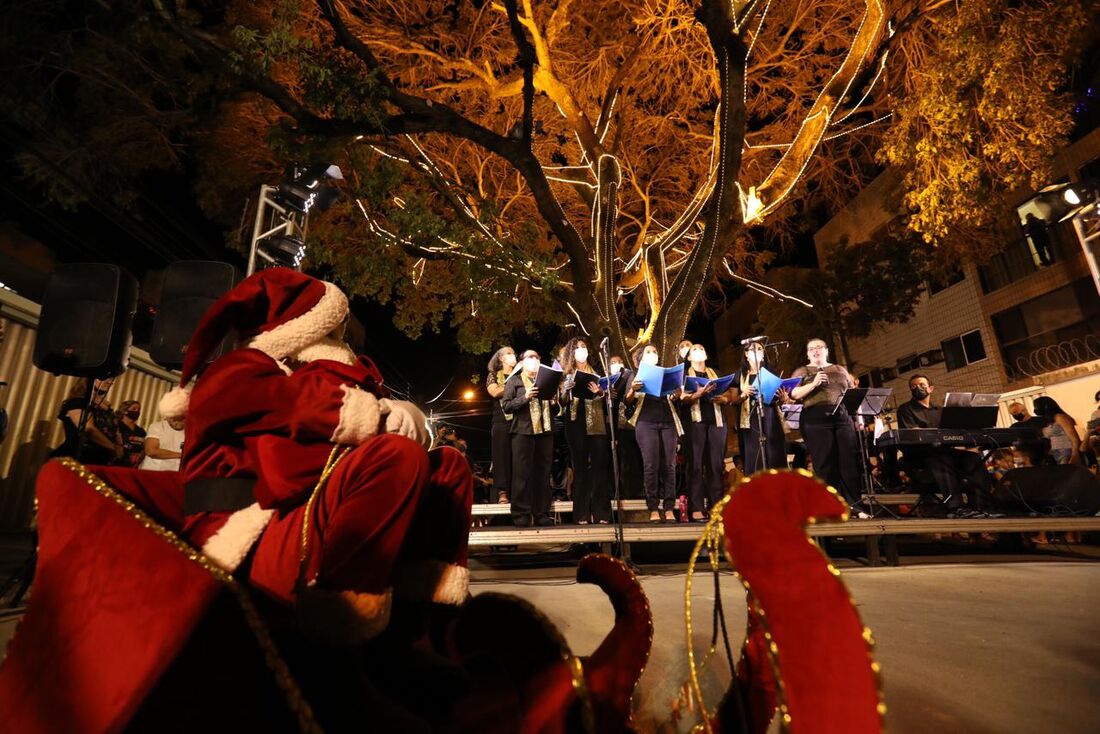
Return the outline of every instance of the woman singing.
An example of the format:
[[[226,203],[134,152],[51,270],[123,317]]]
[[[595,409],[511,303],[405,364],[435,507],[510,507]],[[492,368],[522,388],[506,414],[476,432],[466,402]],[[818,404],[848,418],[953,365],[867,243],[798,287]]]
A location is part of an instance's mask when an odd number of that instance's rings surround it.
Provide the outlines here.
[[[580,525],[592,521],[607,525],[611,518],[609,465],[610,459],[610,447],[607,430],[605,405],[598,384],[589,382],[585,388],[573,389],[577,373],[596,374],[588,362],[588,349],[585,341],[573,337],[564,347],[561,364],[564,376],[558,403],[562,405],[566,437],[573,469],[573,520]]]
[[[757,377],[760,369],[768,366],[764,346],[758,343],[752,343],[745,348],[742,362],[732,400],[739,405],[738,434],[741,455],[743,459],[745,475],[751,475],[764,469],[787,469],[786,450],[786,440],[778,407],[778,398],[771,407],[766,405],[760,415],[756,389],[752,384]],[[760,426],[762,422],[763,426],[766,466],[761,457],[760,446]]]
[[[823,339],[815,338],[807,342],[808,365],[797,369],[792,376],[802,378],[802,383],[792,391],[791,397],[802,402],[801,431],[812,459],[814,473],[839,491],[854,511],[862,513],[857,506],[861,498],[857,457],[858,448],[856,434],[850,417],[843,407],[832,413],[844,390],[857,385],[845,367],[830,363],[828,349]]]
[[[726,451],[726,430],[721,407],[730,401],[730,391],[719,395],[713,394],[713,382],[692,392],[685,391],[681,402],[688,407],[687,413],[690,420],[691,447],[690,466],[690,490],[691,520],[700,521],[705,519],[705,511],[713,507],[723,495],[724,458]],[[689,364],[685,376],[714,380],[719,376],[706,365],[706,348],[699,344],[692,344],[689,353]]]
[[[497,350],[489,362],[486,383],[486,390],[492,398],[491,444],[492,482],[498,503],[504,504],[508,503],[511,483],[511,465],[512,437],[510,429],[512,416],[501,409],[500,400],[503,396],[505,383],[515,367],[516,357],[514,350],[507,345]]]
[[[534,382],[539,370],[540,358],[536,351],[528,350],[523,353],[522,369],[506,381],[501,402],[502,411],[513,416],[510,429],[512,436],[512,473],[511,512],[514,524],[518,527],[531,526],[533,517],[535,525],[546,526],[554,524],[550,511],[549,473],[553,454],[553,428],[551,417],[554,400],[541,398]]]
[[[675,464],[677,439],[682,430],[680,421],[673,403],[679,396],[658,397],[638,392],[643,385],[636,381],[629,388],[624,399],[627,403],[635,406],[633,417],[636,439],[642,456],[643,470],[643,485],[651,522],[662,522],[662,516],[665,521],[675,521],[674,515],[676,470]],[[646,345],[643,350],[636,351],[634,357],[636,366],[644,363],[656,365],[659,359],[659,353],[653,345]]]

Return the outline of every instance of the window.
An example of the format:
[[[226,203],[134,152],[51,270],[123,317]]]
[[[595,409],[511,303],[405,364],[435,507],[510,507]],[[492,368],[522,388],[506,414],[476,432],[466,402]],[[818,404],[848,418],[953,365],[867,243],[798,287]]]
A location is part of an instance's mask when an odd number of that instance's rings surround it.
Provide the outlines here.
[[[919,369],[920,365],[920,361],[919,356],[915,354],[910,355],[902,358],[897,361],[897,373],[902,374]]]
[[[876,368],[871,371],[870,376],[871,387],[881,387],[887,382],[896,378],[897,374],[895,368]]]
[[[945,361],[944,352],[940,349],[925,351],[919,355],[919,365],[923,368],[942,363]]]
[[[1087,359],[1087,350],[1078,349],[1076,354],[1072,348],[1073,342],[1100,336],[1100,299],[1090,278],[1082,278],[1068,285],[995,314],[990,318],[1003,356],[1006,373],[1009,378],[1014,378],[1019,374],[1033,374],[1049,368],[1033,362],[1033,358],[1041,349],[1066,344],[1070,350],[1066,352],[1075,362]]]
[[[941,348],[947,371],[953,371],[985,359],[986,354],[980,330],[975,330],[948,340],[941,342]]]
[[[858,386],[861,388],[867,388],[872,387],[871,381],[869,373],[864,373],[858,376]]]
[[[965,278],[965,274],[961,268],[952,271],[941,277],[933,278],[928,281],[929,290],[931,294],[935,294],[946,289],[955,284],[962,282]]]

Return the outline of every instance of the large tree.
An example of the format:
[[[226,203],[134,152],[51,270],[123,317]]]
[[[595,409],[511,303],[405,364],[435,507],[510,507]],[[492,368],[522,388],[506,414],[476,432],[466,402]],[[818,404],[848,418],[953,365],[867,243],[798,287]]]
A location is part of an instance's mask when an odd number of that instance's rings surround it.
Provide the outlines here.
[[[276,3],[153,3],[153,16],[137,12],[70,32],[56,65],[82,97],[98,154],[67,159],[109,161],[117,139],[129,141],[127,162],[150,154],[165,166],[179,160],[181,142],[202,171],[200,190],[207,210],[228,220],[240,218],[240,201],[292,159],[338,162],[347,175],[349,199],[311,224],[312,257],[332,267],[351,291],[398,302],[398,320],[412,334],[447,317],[460,326],[466,345],[479,349],[514,322],[571,321],[580,333],[611,335],[618,351],[638,339],[656,342],[668,360],[696,305],[717,277],[744,281],[792,234],[791,216],[846,197],[875,169],[876,141],[896,108],[904,123],[890,142],[895,151],[938,124],[912,97],[922,93],[921,75],[949,71],[966,44],[943,44],[943,28],[956,17],[955,3],[806,0],[577,2],[386,0],[351,2],[286,0]],[[1052,36],[1017,23],[1009,26],[1048,62],[1034,101],[1064,104],[1056,78],[1073,54],[1049,52]],[[1031,170],[1042,168],[1033,151],[1046,149],[1064,130],[1039,138],[1015,127],[1004,134],[1003,144],[1024,152]],[[1032,18],[1067,18],[1078,29],[1083,2],[1024,3]],[[944,171],[899,157],[913,192]],[[1027,80],[1029,59],[1016,54],[1002,73]],[[957,217],[958,199],[933,200],[938,216]],[[141,126],[107,125],[111,104]],[[975,59],[987,59],[997,36],[986,31]],[[998,158],[987,168],[991,181],[1015,162]],[[46,109],[66,97],[52,94],[30,110]],[[56,185],[48,170],[31,162],[27,169]],[[1000,18],[1018,11],[1006,5],[995,6]],[[36,154],[56,164],[60,150]],[[120,49],[108,42],[120,36],[131,41]]]

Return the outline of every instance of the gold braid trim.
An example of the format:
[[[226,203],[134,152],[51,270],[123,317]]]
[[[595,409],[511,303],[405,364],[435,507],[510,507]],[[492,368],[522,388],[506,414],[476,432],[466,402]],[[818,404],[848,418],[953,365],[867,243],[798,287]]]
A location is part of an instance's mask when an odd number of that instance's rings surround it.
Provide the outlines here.
[[[691,593],[695,564],[704,543],[708,545],[712,568],[716,567],[716,551],[720,547],[735,576],[744,588],[750,613],[756,612],[763,629],[769,661],[776,683],[777,712],[780,716],[780,731],[789,732],[792,724],[785,686],[781,675],[780,650],[773,637],[765,612],[748,583],[734,567],[724,543],[723,510],[737,488],[735,487],[716,503],[701,536],[697,542],[690,557],[685,582],[685,617],[690,678],[690,691],[698,705],[703,718],[701,723],[694,726],[691,731],[712,734],[711,717],[704,702],[699,681],[699,673],[715,649],[711,647],[700,666],[695,663],[691,606]],[[882,726],[887,712],[882,683],[881,666],[874,658],[875,641],[869,627],[863,625],[863,636],[875,681],[878,697],[877,712]],[[822,557],[830,574],[836,577],[858,617],[858,607],[840,572],[812,537],[806,534],[806,540]],[[796,473],[821,483],[828,492],[840,498],[837,490],[806,470],[798,469]],[[821,518],[809,517],[806,525],[817,524]],[[846,509],[840,517],[841,522],[849,521],[849,514]],[[740,480],[739,485],[751,481],[749,476]],[[779,474],[780,470],[770,469],[767,474]]]
[[[305,565],[308,555],[310,518],[311,520],[315,503],[321,490],[329,477],[339,463],[351,449],[351,447],[335,445],[331,451],[321,474],[305,506],[300,537],[300,559],[299,579],[302,579],[305,571]]]
[[[565,661],[571,675],[573,687],[581,704],[581,714],[584,731],[590,734],[595,734],[596,730],[591,698],[584,672],[582,660],[578,657],[569,653]]]
[[[285,697],[288,707],[296,716],[300,731],[310,734],[320,734],[322,730],[315,720],[310,706],[303,696],[287,665],[280,655],[258,611],[252,602],[246,590],[230,574],[174,533],[160,525],[135,504],[120,494],[82,464],[71,458],[61,458],[60,464],[81,478],[99,494],[117,504],[133,519],[195,563],[228,588],[237,600],[248,625],[262,651],[265,663]]]

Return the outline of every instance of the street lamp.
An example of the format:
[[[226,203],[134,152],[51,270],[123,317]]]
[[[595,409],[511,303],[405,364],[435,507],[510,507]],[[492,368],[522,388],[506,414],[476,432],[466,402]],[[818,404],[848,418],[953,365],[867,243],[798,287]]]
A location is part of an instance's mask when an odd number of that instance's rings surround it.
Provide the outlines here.
[[[472,401],[475,397],[475,391],[472,389],[466,389],[462,394],[462,399],[465,401]]]

